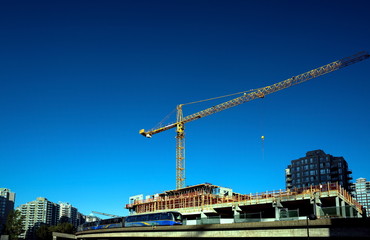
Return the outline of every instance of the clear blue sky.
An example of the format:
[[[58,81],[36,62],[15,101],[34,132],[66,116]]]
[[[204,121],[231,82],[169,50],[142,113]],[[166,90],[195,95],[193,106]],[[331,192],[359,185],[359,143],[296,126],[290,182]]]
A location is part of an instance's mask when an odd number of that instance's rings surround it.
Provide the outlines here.
[[[93,1],[19,1],[1,0],[0,5],[0,158],[1,162],[0,187],[7,187],[16,193],[16,206],[43,196],[54,202],[69,202],[85,214],[89,214],[92,210],[121,215],[128,214],[124,207],[130,196],[141,194],[147,195],[175,189],[175,129],[164,132],[147,139],[138,134],[138,130],[152,128],[180,104],[269,85],[363,50],[370,51],[370,1],[195,1],[191,0],[165,1]],[[370,59],[291,88],[187,124],[186,133],[186,185],[192,185],[206,182],[231,188],[240,193],[260,192],[285,188],[284,170],[291,161],[304,156],[307,151],[321,149],[330,154],[344,157],[353,171],[353,178],[364,177],[370,179],[370,93]],[[221,102],[216,101],[183,107],[186,115]],[[261,135],[265,136],[264,151],[261,140]]]

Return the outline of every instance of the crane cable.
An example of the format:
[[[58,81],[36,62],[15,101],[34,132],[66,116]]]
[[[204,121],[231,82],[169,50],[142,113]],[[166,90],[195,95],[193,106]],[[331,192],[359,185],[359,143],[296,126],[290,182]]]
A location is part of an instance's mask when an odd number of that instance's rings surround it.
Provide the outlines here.
[[[244,94],[261,89],[259,88],[257,89],[252,89],[245,91],[243,91],[235,93],[225,95],[217,97],[215,97],[207,99],[196,101],[183,104],[179,104],[182,106],[187,105],[204,102],[227,97],[236,95],[240,94]],[[159,128],[163,126],[165,121],[176,111],[176,108],[173,110],[158,123],[156,124],[155,128]]]
[[[253,89],[245,91],[244,91],[231,94],[221,96],[207,99],[191,102],[183,104],[181,104],[182,106],[187,105],[203,102],[217,99],[231,96],[250,92],[258,90],[259,89]]]
[[[260,124],[261,142],[261,148],[262,160],[264,163],[265,157],[265,106],[264,101],[261,102],[260,113]]]
[[[174,109],[158,123],[156,124],[155,128],[159,128],[163,126],[165,121],[176,111],[176,108]]]

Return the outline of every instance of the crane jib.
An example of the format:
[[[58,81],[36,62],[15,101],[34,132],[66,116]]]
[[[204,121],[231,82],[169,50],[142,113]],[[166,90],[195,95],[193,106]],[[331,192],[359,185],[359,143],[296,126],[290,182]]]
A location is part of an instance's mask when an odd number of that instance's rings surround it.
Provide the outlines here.
[[[331,72],[335,71],[339,69],[361,61],[366,59],[370,57],[368,53],[363,51],[356,54],[352,56],[341,59],[323,66],[304,73],[285,80],[272,85],[257,89],[249,93],[244,93],[244,95],[225,102],[195,113],[184,117],[182,121],[169,124],[163,127],[146,131],[144,129],[140,130],[140,134],[146,137],[150,137],[155,134],[174,128],[179,124],[186,123],[221,111],[241,104],[258,98],[262,98],[269,94],[276,92],[281,90],[304,82],[309,80]]]
[[[139,133],[146,137],[150,137],[154,134],[173,128],[177,127],[176,148],[176,189],[185,188],[185,146],[184,123],[192,121],[221,111],[241,104],[258,98],[262,98],[269,94],[273,93],[309,80],[334,71],[369,58],[370,56],[367,52],[361,52],[349,57],[344,58],[307,72],[290,78],[272,85],[257,89],[250,92],[246,92],[241,96],[190,115],[183,117],[182,112],[182,104],[178,105],[177,110],[177,121],[166,126],[146,131],[143,128]]]

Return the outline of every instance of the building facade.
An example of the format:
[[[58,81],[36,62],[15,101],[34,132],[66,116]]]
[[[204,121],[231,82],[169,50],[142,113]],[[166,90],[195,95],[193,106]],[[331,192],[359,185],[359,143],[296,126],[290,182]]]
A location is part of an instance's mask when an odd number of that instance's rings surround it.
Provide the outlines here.
[[[306,153],[306,156],[292,161],[285,171],[286,181],[286,187],[287,189],[307,187],[313,185],[318,185],[328,183],[333,183],[338,182],[343,188],[349,192],[353,191],[352,190],[351,183],[352,177],[349,175],[352,173],[349,169],[346,160],[342,157],[335,157],[329,154],[327,154],[322,150],[314,150]]]
[[[39,197],[34,201],[18,206],[18,210],[21,211],[21,215],[24,216],[24,221],[25,233],[20,236],[20,238],[27,239],[34,239],[35,235],[35,230],[40,226],[44,224],[49,225],[57,225],[58,219],[59,205],[50,201],[45,198]]]
[[[78,218],[78,212],[77,208],[73,207],[71,204],[67,203],[59,202],[59,222],[66,222],[70,223],[76,227],[77,227],[79,223]]]
[[[21,205],[16,209],[21,211],[21,215],[25,217],[24,218],[25,233],[20,236],[20,238],[27,239],[34,239],[37,228],[44,224],[51,226],[66,222],[70,223],[76,227],[81,223],[82,218],[77,209],[68,203],[59,202],[59,204],[54,203],[43,197],[39,197],[34,201]]]
[[[0,188],[0,236],[3,231],[7,218],[7,217],[10,211],[14,210],[15,197],[15,193],[13,192],[10,191],[12,190],[5,188]]]
[[[353,186],[354,188],[354,194],[356,199],[364,208],[366,212],[366,216],[369,217],[370,217],[370,181],[366,181],[366,178],[358,178],[354,184]]]

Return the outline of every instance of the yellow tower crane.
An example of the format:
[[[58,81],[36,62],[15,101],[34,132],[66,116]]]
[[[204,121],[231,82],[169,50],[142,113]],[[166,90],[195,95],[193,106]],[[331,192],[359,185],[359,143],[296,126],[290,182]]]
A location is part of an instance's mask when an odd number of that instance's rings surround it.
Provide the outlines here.
[[[143,129],[138,132],[145,137],[151,138],[155,134],[174,128],[176,128],[177,135],[176,138],[176,189],[184,188],[185,186],[185,123],[204,117],[241,104],[258,98],[262,98],[267,95],[304,82],[309,80],[334,71],[364,60],[370,57],[370,55],[366,52],[360,52],[356,54],[333,62],[323,66],[274,84],[272,85],[244,92],[242,96],[230,100],[184,117],[182,109],[183,104],[177,105],[177,121],[162,127],[152,129],[147,131]]]

